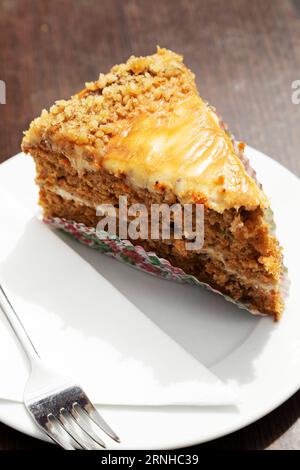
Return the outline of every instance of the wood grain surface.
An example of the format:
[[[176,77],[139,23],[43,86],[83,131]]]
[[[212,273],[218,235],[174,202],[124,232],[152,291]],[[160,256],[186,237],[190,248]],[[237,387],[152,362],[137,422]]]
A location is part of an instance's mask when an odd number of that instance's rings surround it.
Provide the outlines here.
[[[130,54],[139,55],[153,53],[157,44],[183,54],[187,64],[196,74],[200,93],[215,105],[237,138],[245,141],[276,159],[296,174],[300,176],[300,104],[292,104],[292,83],[300,78],[300,0],[60,0],[0,0],[0,79],[6,83],[6,104],[0,104],[0,163],[19,152],[22,132],[33,118],[59,98],[66,98],[80,89],[85,82],[97,78],[100,71],[105,72],[115,63],[123,62]],[[218,440],[196,447],[202,449],[300,449],[300,391],[277,410],[247,428]],[[0,424],[0,449],[55,449],[53,446],[34,440]]]

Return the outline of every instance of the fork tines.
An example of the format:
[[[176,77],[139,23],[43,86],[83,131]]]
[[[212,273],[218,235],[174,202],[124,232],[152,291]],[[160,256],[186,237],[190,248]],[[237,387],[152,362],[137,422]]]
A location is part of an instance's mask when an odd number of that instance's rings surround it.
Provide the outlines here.
[[[120,440],[116,434],[101,416],[83,391],[79,386],[72,386],[51,394],[45,395],[37,400],[32,400],[26,404],[28,410],[39,426],[52,440],[67,450],[74,450],[77,448],[88,450],[106,448],[104,441],[99,436],[99,430],[119,444]]]

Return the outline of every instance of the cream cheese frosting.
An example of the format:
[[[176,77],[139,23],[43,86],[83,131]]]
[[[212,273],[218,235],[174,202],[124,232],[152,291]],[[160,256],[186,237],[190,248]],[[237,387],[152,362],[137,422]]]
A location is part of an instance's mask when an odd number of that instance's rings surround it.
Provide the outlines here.
[[[263,193],[256,183],[247,173],[242,163],[236,154],[231,140],[224,130],[220,127],[218,118],[201,98],[193,94],[175,105],[173,111],[166,114],[158,109],[156,113],[139,115],[109,142],[106,153],[99,161],[106,170],[115,175],[125,174],[129,180],[131,184],[153,191],[166,188],[172,190],[181,202],[202,202],[212,209],[222,213],[226,209],[244,207],[251,210],[259,206],[267,207],[267,200]]]

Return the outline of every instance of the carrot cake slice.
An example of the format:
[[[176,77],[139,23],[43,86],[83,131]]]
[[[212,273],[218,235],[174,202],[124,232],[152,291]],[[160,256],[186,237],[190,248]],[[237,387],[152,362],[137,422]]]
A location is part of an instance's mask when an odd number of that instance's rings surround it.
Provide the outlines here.
[[[148,209],[153,204],[191,204],[194,208],[201,203],[204,208],[204,244],[199,250],[188,250],[184,239],[177,239],[171,234],[169,239],[133,239],[132,243],[142,245],[146,251],[151,251],[205,283],[253,311],[269,315],[279,319],[283,310],[283,300],[281,291],[282,257],[280,246],[273,233],[268,200],[243,155],[244,144],[235,142],[212,107],[199,96],[192,72],[183,64],[182,57],[168,50],[159,48],[155,54],[145,57],[130,57],[126,63],[114,66],[109,73],[100,75],[98,80],[86,84],[84,89],[67,101],[57,101],[49,111],[43,110],[41,116],[34,120],[25,134],[22,145],[23,151],[31,154],[36,163],[37,183],[40,188],[40,202],[46,217],[58,217],[82,223],[89,227],[96,227],[101,217],[95,209],[102,204],[112,204],[118,211],[119,197],[126,195],[129,204],[143,203]]]

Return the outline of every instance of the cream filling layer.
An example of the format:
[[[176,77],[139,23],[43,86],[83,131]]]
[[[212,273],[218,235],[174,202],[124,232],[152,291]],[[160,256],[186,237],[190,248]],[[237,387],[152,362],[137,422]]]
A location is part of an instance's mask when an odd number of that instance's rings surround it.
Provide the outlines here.
[[[93,204],[89,201],[85,199],[72,194],[59,187],[55,186],[56,187],[47,188],[47,189],[66,200],[69,201],[71,200],[81,205],[96,209],[98,205]]]

